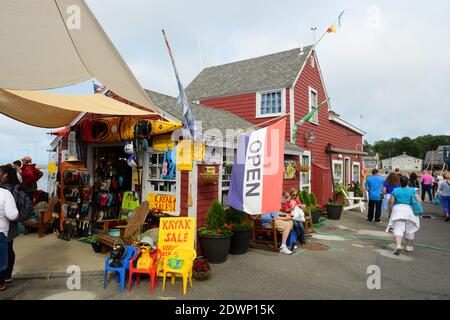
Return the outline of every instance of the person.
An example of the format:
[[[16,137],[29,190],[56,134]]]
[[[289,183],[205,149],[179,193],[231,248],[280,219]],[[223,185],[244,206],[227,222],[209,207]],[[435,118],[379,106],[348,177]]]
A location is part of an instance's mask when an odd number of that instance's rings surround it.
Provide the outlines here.
[[[0,275],[0,284],[7,284],[12,282],[12,274],[15,262],[15,254],[13,246],[14,239],[19,236],[18,227],[18,222],[22,222],[32,215],[33,211],[32,203],[28,196],[23,191],[17,178],[17,173],[15,169],[12,165],[8,165],[4,166],[0,166],[0,187],[12,193],[19,213],[18,218],[14,221],[10,221],[8,235],[8,265],[2,277]]]
[[[304,226],[305,218],[304,210],[306,210],[306,206],[302,205],[301,201],[298,198],[298,191],[295,187],[290,190],[290,193],[286,192],[283,193],[284,212],[292,214],[293,219],[293,229],[297,235],[297,239],[300,239],[300,244],[301,246],[306,243],[305,238],[305,230]]]
[[[385,184],[384,182],[383,191],[384,198],[382,201],[382,208],[384,212],[388,212],[389,208],[389,200],[393,191],[397,188],[400,187],[400,180],[397,174],[395,173],[391,173],[387,178]],[[389,215],[388,216],[388,224],[386,230],[388,232],[391,230],[392,222]]]
[[[422,201],[425,201],[425,197],[426,193],[427,193],[429,197],[429,201],[432,202],[433,200],[432,192],[433,178],[428,172],[428,171],[425,170],[423,173],[421,180],[422,186]]]
[[[436,199],[436,195],[438,191],[439,185],[439,180],[436,172],[435,171],[432,175],[433,179],[432,187],[432,191],[433,199]]]
[[[393,225],[394,231],[393,230],[396,247],[393,254],[397,255],[401,254],[403,237],[405,237],[407,241],[406,251],[411,253],[414,249],[413,246],[413,242],[415,238],[415,234],[420,228],[420,222],[419,217],[414,214],[412,207],[412,198],[415,197],[419,203],[421,200],[418,194],[414,188],[408,188],[409,181],[408,177],[405,176],[401,178],[400,183],[401,187],[396,189],[392,192],[389,204],[389,211]]]
[[[446,173],[444,176],[444,180],[441,183],[439,188],[439,192],[441,203],[445,216],[445,220],[446,222],[450,221],[450,173]]]
[[[275,222],[276,229],[282,232],[282,243],[280,249],[280,253],[289,255],[293,252],[288,248],[286,244],[289,236],[293,228],[293,224],[291,215],[278,212],[274,212],[267,214],[262,214],[260,219],[263,219],[262,224],[264,227],[268,227],[271,223],[271,220],[267,220],[272,218]]]
[[[414,172],[412,172],[409,176],[409,187],[414,188],[415,188],[418,193],[420,189],[420,183],[417,174]]]
[[[0,291],[6,290],[5,279],[8,266],[8,235],[10,222],[18,218],[18,210],[16,206],[15,200],[11,192],[5,189],[0,188]]]
[[[375,223],[381,223],[381,219],[382,199],[381,200],[382,193],[382,189],[384,184],[385,178],[381,177],[377,169],[372,169],[372,176],[368,177],[365,185],[366,189],[369,193],[369,203],[368,222],[372,222],[374,218],[374,210],[375,212]]]
[[[22,175],[22,162],[19,160],[17,160],[13,162],[13,166],[16,171],[17,178],[20,184],[24,183],[23,182]]]
[[[23,165],[22,166],[22,178],[23,180],[22,187],[24,191],[29,197],[33,202],[35,193],[37,190],[37,181],[43,176],[43,172],[36,168],[36,164],[32,164],[32,160],[30,156],[25,156],[22,160]]]

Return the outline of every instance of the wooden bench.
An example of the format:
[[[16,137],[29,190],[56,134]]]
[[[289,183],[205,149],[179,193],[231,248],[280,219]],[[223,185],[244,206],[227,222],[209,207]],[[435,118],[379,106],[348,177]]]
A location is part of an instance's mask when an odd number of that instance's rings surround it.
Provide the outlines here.
[[[263,219],[259,217],[253,217],[254,226],[252,230],[252,236],[251,247],[259,249],[268,250],[269,247],[271,252],[278,252],[278,231],[275,226],[275,220],[272,218]]]

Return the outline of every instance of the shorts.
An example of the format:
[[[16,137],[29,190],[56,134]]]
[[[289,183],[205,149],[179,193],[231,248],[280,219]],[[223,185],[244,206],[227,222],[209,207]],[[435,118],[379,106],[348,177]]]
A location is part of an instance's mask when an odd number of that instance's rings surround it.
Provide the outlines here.
[[[287,227],[290,230],[292,230],[293,226],[293,222],[292,221],[276,220],[275,221],[275,225],[276,229],[280,231],[280,232],[284,232],[286,229]]]
[[[415,234],[418,230],[416,224],[411,221],[403,219],[401,220],[395,220],[393,223],[393,227],[394,231],[393,232],[394,236],[399,237],[404,237],[408,240],[414,240],[415,238]]]

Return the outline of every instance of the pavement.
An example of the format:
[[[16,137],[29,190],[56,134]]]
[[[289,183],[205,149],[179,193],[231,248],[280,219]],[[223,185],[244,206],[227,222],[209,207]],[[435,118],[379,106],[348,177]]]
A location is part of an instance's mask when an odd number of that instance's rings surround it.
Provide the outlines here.
[[[414,299],[433,299],[450,300],[450,223],[444,222],[440,207],[426,204],[425,211],[431,218],[421,220],[422,228],[418,233],[413,254],[404,252],[399,256],[394,256],[392,235],[385,232],[387,219],[380,225],[366,221],[366,214],[356,211],[344,212],[339,221],[326,220],[322,227],[318,228],[310,242],[324,244],[330,250],[320,251],[296,250],[292,256],[252,249],[243,256],[230,256],[224,264],[212,265],[212,278],[206,281],[194,281],[193,288],[188,290],[188,294],[183,297],[181,279],[173,285],[168,281],[164,293],[160,284],[153,295],[149,293],[149,281],[144,280],[129,293],[121,294],[112,276],[109,278],[107,290],[103,290],[103,263],[105,255],[95,254],[90,246],[79,241],[64,242],[51,235],[41,239],[30,235],[18,238],[14,246],[18,255],[14,280],[5,292],[0,293],[0,299],[29,299],[146,300],[291,300],[327,299],[342,300],[367,299],[371,300]],[[80,290],[68,290],[67,285],[70,280],[66,270],[69,264],[78,264],[82,272]],[[379,281],[373,280],[379,271]]]

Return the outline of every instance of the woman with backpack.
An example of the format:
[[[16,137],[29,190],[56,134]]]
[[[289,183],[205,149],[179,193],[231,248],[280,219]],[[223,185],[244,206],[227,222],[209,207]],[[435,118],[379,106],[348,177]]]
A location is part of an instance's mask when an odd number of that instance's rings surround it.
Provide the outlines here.
[[[0,188],[0,291],[6,290],[5,281],[11,278],[9,275],[9,271],[11,264],[10,260],[15,258],[14,253],[11,254],[12,248],[12,244],[7,240],[11,234],[10,227],[10,221],[15,221],[18,217],[18,211],[15,200],[11,192],[6,188]],[[2,166],[0,169],[0,184],[7,180],[8,170],[7,166]],[[17,176],[14,177],[17,181]]]
[[[441,201],[441,204],[443,208],[445,216],[445,220],[446,222],[450,221],[450,173],[446,173],[444,176],[444,181],[442,181],[439,187],[439,193]]]
[[[8,257],[8,261],[6,270],[0,272],[0,290],[6,286],[4,285],[12,282],[12,274],[15,262],[15,253],[13,247],[13,240],[19,235],[18,228],[18,223],[28,219],[32,214],[32,202],[27,195],[22,189],[18,180],[16,171],[12,165],[8,165],[4,166],[0,166],[0,188],[9,191],[13,196],[16,208],[17,208],[18,214],[17,218],[9,221],[9,226],[7,235]]]

